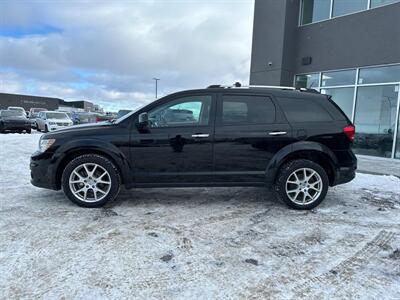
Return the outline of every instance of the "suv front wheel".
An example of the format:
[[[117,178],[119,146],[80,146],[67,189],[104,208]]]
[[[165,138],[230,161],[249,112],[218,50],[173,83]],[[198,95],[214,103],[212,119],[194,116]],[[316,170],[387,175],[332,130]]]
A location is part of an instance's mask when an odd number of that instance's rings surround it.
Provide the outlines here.
[[[296,160],[293,160],[285,164],[280,170],[276,179],[274,189],[278,197],[290,207],[296,209],[312,209],[321,203],[325,197],[329,186],[329,180],[325,170],[318,164],[312,161],[304,159],[300,159]]]
[[[74,159],[68,163],[63,172],[62,179],[62,188],[67,197],[73,202],[84,207],[98,207],[102,206],[107,202],[116,198],[119,192],[121,179],[118,169],[115,166],[108,158],[95,154],[85,154]]]

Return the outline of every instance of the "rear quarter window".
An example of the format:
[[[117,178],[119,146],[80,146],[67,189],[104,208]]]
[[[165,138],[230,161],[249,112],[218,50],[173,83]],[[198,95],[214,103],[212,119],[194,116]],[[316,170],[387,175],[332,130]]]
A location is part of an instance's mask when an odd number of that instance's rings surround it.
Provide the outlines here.
[[[298,122],[328,122],[334,120],[331,114],[324,108],[322,104],[318,103],[319,101],[312,99],[286,98],[278,98],[279,103],[288,121],[293,123]]]

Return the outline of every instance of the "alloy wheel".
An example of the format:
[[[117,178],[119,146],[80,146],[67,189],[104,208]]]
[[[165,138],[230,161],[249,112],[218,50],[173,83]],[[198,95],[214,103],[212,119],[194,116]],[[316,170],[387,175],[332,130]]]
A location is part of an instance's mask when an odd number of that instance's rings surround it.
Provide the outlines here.
[[[313,202],[318,199],[321,194],[323,187],[321,176],[314,170],[309,168],[300,168],[291,173],[287,179],[286,184],[286,193],[290,200],[295,203],[299,205],[307,205]]]
[[[71,173],[69,180],[69,186],[71,190],[75,197],[82,201],[87,202],[95,202],[100,201],[107,196],[111,188],[111,179],[110,175],[106,169],[99,165],[94,163],[85,163],[76,167]]]

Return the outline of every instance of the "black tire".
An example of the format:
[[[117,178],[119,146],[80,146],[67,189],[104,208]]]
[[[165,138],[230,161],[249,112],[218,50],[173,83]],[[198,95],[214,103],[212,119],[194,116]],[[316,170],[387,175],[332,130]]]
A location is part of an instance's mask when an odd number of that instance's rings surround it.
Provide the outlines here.
[[[31,129],[27,129],[26,132],[26,133],[31,134]]]
[[[49,126],[45,125],[45,130],[44,131],[45,133],[49,132],[48,127]]]
[[[93,208],[102,206],[106,203],[113,200],[118,196],[120,189],[121,183],[121,179],[119,171],[115,165],[107,158],[97,154],[86,154],[75,158],[70,162],[68,163],[63,172],[62,177],[62,187],[63,191],[68,198],[73,202],[78,205],[84,207]],[[69,180],[71,174],[76,168],[85,163],[93,163],[98,165],[105,169],[108,173],[111,181],[111,186],[109,191],[106,196],[102,199],[98,201],[94,202],[89,202],[83,201],[76,196],[74,194],[70,187]]]
[[[275,181],[274,188],[275,193],[278,199],[282,201],[291,208],[301,210],[309,210],[314,208],[320,204],[324,199],[327,193],[329,184],[329,179],[327,175],[325,170],[318,164],[312,161],[304,159],[299,159],[290,161],[282,166],[279,171]],[[310,169],[314,171],[318,174],[320,178],[322,183],[322,187],[320,193],[311,203],[303,204],[299,204],[293,201],[288,195],[286,191],[286,184],[289,178],[295,171],[303,168]],[[297,201],[297,193],[295,197]]]

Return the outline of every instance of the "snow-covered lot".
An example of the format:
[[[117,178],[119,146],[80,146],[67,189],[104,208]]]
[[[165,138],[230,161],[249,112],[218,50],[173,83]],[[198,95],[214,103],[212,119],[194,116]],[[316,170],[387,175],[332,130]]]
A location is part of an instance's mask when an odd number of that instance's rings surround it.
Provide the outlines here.
[[[36,147],[40,135],[2,134],[0,141],[0,299],[26,298],[63,299],[123,299],[132,298],[155,299],[259,299],[278,298],[331,299],[335,298],[400,299],[400,181],[397,177],[361,174],[351,183],[331,189],[322,205],[310,212],[290,210],[276,201],[271,193],[261,188],[142,189],[123,191],[118,200],[101,209],[86,209],[75,206],[64,197],[63,193],[36,188],[30,185],[29,157]]]

